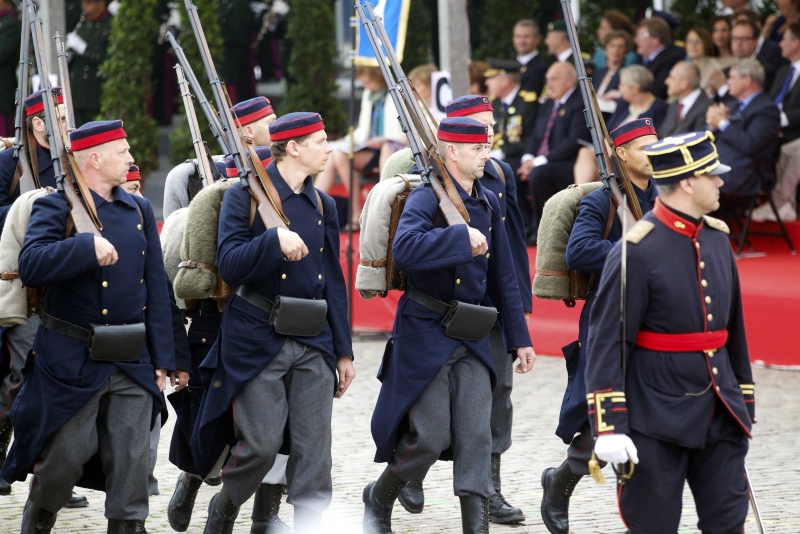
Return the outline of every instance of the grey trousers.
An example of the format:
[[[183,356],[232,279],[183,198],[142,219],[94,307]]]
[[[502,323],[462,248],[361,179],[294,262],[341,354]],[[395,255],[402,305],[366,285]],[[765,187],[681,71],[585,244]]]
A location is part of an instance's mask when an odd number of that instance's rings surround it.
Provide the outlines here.
[[[513,417],[513,409],[511,399],[511,393],[513,382],[513,360],[511,355],[506,352],[501,333],[499,328],[496,324],[489,334],[489,339],[497,380],[492,395],[491,426],[492,440],[492,454],[502,454],[511,447],[511,433]]]
[[[284,438],[284,429],[288,420],[290,430],[291,448],[286,471],[287,481],[290,491],[287,503],[321,512],[330,504],[332,492],[331,421],[334,387],[332,372],[320,352],[290,338],[267,367],[245,385],[233,401],[234,425],[237,444],[231,448],[231,455],[221,472],[222,481],[233,503],[239,507],[254,494],[273,465]]]
[[[105,517],[109,519],[128,520],[145,520],[148,515],[149,436],[153,397],[120,370],[114,370],[107,382],[74,416],[57,431],[45,447],[35,468],[29,500],[46,510],[57,512],[70,500],[73,487],[82,475],[84,464],[99,451],[106,477]]]
[[[449,448],[453,450],[453,476],[454,494],[458,496],[473,494],[488,498],[494,494],[490,473],[492,439],[490,427],[492,396],[489,371],[481,361],[462,344],[451,356],[409,411],[410,431],[400,438],[389,467],[402,481],[423,480],[431,466],[437,461],[441,453]]]
[[[158,481],[154,475],[154,471],[156,466],[159,441],[162,424],[160,412],[156,417],[152,430],[150,432],[149,455],[148,491],[148,495],[152,496],[160,494],[158,485]]]
[[[588,423],[581,428],[579,433],[574,436],[568,448],[567,455],[567,462],[573,474],[578,475],[586,476],[590,474],[588,464],[591,458],[594,445],[594,441],[591,429]],[[605,467],[606,463],[598,460],[601,468]]]
[[[33,345],[40,322],[39,316],[34,315],[28,319],[27,323],[6,329],[5,336],[11,359],[10,364],[11,372],[3,378],[0,384],[0,416],[5,415],[17,395],[22,379],[22,369],[26,361],[27,356]]]

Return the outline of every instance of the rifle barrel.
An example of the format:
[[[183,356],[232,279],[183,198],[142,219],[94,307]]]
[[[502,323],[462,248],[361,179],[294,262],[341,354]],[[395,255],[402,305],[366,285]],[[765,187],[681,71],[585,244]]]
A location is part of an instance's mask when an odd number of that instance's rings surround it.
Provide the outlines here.
[[[64,143],[68,143],[68,134],[77,128],[74,115],[74,109],[72,103],[71,85],[68,68],[68,53],[66,52],[64,40],[58,31],[55,36],[58,61],[58,66],[62,92],[65,108],[65,117],[67,136]]]
[[[18,68],[18,76],[19,84],[16,91],[15,129],[15,139],[13,156],[18,163],[20,175],[20,193],[24,193],[39,188],[38,176],[35,176],[29,160],[27,132],[25,106],[25,102],[30,92],[30,78],[31,66],[29,58],[30,36],[29,23],[29,16],[27,6],[22,9],[22,25],[19,63]],[[8,193],[13,195],[13,190]]]
[[[180,65],[176,65],[175,68],[181,93],[186,111],[187,119],[198,163],[198,171],[203,181],[208,185],[214,184],[214,176],[210,167],[207,150],[199,129],[192,99],[192,95],[189,89],[189,84],[184,76],[184,72]]]

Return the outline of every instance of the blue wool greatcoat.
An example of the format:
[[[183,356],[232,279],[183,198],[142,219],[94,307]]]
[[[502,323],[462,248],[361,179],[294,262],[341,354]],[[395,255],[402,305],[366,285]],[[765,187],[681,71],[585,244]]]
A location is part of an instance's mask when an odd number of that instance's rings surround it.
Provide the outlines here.
[[[225,193],[220,214],[218,242],[218,264],[221,277],[232,286],[246,285],[272,301],[278,295],[310,299],[326,299],[328,305],[327,322],[318,336],[297,338],[299,342],[320,351],[335,376],[337,357],[352,355],[351,335],[347,317],[347,300],[344,278],[339,261],[339,240],[338,217],[333,199],[324,193],[318,193],[323,206],[320,210],[311,177],[306,178],[304,188],[299,194],[294,192],[284,180],[275,164],[271,163],[266,169],[280,197],[284,212],[290,221],[289,229],[300,235],[310,252],[301,261],[286,261],[282,253],[276,228],[267,229],[257,215],[250,226],[250,193],[239,184],[232,185]],[[276,332],[268,323],[268,314],[234,294],[227,303],[218,338],[200,367],[205,391],[191,440],[191,447],[198,474],[206,477],[226,447],[236,443],[233,425],[232,402],[248,381],[258,375],[279,352],[287,337]],[[335,380],[331,380],[330,391],[334,395]]]
[[[14,149],[7,149],[0,152],[0,231],[4,227],[4,223],[11,205],[19,196],[19,184],[13,192],[10,189],[17,166],[17,160],[13,158]],[[38,175],[41,187],[56,187],[53,166],[49,150],[36,143],[37,153]]]
[[[145,322],[147,342],[140,359],[134,362],[98,362],[89,358],[87,343],[40,327],[23,371],[25,381],[10,411],[14,427],[15,438],[2,472],[3,478],[10,481],[24,481],[49,439],[65,423],[101,388],[115,369],[120,369],[153,396],[153,416],[160,412],[164,399],[155,382],[155,368],[174,370],[174,344],[171,326],[167,281],[153,210],[146,199],[130,195],[120,187],[113,188],[113,201],[107,201],[91,192],[103,227],[102,235],[116,248],[119,258],[115,265],[100,267],[97,262],[93,234],[72,231],[69,238],[64,238],[69,207],[61,194],[46,195],[34,202],[29,226],[19,258],[20,279],[25,286],[46,287],[43,308],[50,315],[85,328],[90,324],[120,324]],[[102,471],[94,471],[90,460],[78,485],[103,490]]]
[[[596,277],[594,281],[599,281],[606,258],[614,243],[622,237],[621,219],[616,216],[607,239],[602,238],[607,223],[610,204],[610,198],[606,190],[601,188],[587,195],[581,202],[578,215],[570,235],[566,253],[568,267]],[[587,422],[587,410],[585,377],[586,357],[590,313],[597,293],[593,289],[587,296],[581,315],[579,325],[579,339],[563,348],[568,375],[568,381],[563,400],[556,435],[568,444]],[[652,179],[644,191],[632,184],[643,214],[652,210],[658,193]]]
[[[399,268],[408,273],[408,283],[445,303],[456,300],[479,305],[486,293],[504,320],[502,326],[507,350],[532,345],[524,319],[517,278],[498,199],[477,180],[475,184],[475,197],[470,196],[454,181],[471,219],[469,225],[479,230],[486,236],[489,247],[487,254],[473,257],[466,225],[448,226],[443,217],[438,216],[438,202],[430,187],[418,187],[409,195],[396,232],[393,247],[394,260]],[[404,296],[399,301],[391,339],[387,344],[378,377],[382,385],[372,419],[372,434],[377,448],[375,462],[388,462],[392,457],[396,443],[408,427],[407,412],[435,377],[442,366],[461,344],[465,345],[489,368],[493,387],[495,380],[493,361],[487,336],[477,341],[464,341],[445,336],[441,316]]]

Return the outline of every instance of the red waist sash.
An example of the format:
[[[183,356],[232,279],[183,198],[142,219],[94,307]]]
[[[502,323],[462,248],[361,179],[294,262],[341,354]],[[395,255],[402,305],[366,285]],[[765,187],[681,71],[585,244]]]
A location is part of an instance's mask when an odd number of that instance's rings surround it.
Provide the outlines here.
[[[644,331],[639,331],[635,343],[639,347],[650,350],[664,352],[685,352],[706,351],[718,349],[725,345],[728,338],[728,333],[726,329],[708,332],[684,333],[669,334],[671,333],[660,333]]]

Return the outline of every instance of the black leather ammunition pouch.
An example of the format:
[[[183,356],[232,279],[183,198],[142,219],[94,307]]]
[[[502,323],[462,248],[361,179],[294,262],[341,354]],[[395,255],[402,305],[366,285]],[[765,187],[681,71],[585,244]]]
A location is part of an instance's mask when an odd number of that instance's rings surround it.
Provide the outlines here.
[[[327,302],[323,299],[305,299],[293,297],[277,296],[274,302],[246,286],[240,286],[236,289],[235,294],[254,306],[259,308],[269,314],[268,323],[280,334],[292,337],[314,337],[320,333],[325,323],[327,314]]]
[[[124,325],[100,325],[90,324],[89,337],[88,341],[90,359],[97,361],[135,361],[140,358],[146,339],[145,323],[135,323]]]
[[[488,335],[495,324],[498,312],[494,307],[471,304],[459,301],[453,301],[449,304],[434,298],[426,293],[411,286],[407,286],[406,294],[410,299],[443,316],[441,323],[445,328],[445,334],[452,338],[471,341],[481,339]]]

